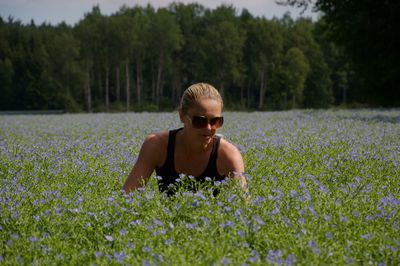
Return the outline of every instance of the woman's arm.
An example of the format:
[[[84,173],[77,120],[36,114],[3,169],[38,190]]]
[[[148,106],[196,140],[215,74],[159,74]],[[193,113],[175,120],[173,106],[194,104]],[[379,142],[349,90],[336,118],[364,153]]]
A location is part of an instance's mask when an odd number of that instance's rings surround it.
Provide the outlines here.
[[[248,187],[246,179],[244,175],[244,164],[242,156],[239,150],[232,144],[225,140],[222,139],[220,140],[224,142],[218,155],[220,159],[217,165],[218,170],[229,178],[231,178],[238,181],[243,191],[243,196],[246,201],[249,201],[250,199]]]
[[[160,145],[160,136],[156,134],[150,134],[144,141],[140,150],[138,158],[126,180],[124,184],[122,189],[127,193],[131,191],[144,186],[153,172],[157,165],[159,161],[160,156],[160,152],[163,145]]]

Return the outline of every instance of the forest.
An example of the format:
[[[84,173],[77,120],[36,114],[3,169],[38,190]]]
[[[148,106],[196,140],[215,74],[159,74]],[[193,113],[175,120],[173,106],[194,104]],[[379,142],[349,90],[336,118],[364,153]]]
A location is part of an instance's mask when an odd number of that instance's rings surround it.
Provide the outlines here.
[[[398,42],[394,33],[384,28],[391,15],[381,14],[375,25],[371,15],[369,24],[355,18],[350,25],[336,11],[329,13],[330,6],[324,6],[328,1],[317,1],[321,15],[317,21],[306,18],[293,19],[289,12],[280,18],[255,17],[246,9],[238,11],[234,6],[226,4],[211,10],[198,3],[185,4],[173,2],[167,7],[157,9],[150,5],[129,7],[123,6],[116,12],[110,15],[103,15],[99,6],[95,6],[75,25],[60,24],[56,25],[46,24],[36,25],[33,20],[27,25],[12,17],[0,18],[0,110],[62,110],[68,112],[151,111],[167,111],[177,108],[182,91],[194,82],[207,82],[213,84],[220,92],[224,99],[226,108],[230,110],[277,110],[307,108],[355,107],[391,107],[400,105],[399,91],[397,86],[399,78],[398,54],[392,53]],[[365,42],[359,44],[353,40],[362,40],[363,35],[369,35]],[[357,24],[365,28],[365,32],[357,30]],[[370,56],[375,56],[379,61],[373,61]],[[383,30],[376,33],[376,26]],[[348,8],[345,12],[357,12]],[[377,36],[371,37],[372,30]]]

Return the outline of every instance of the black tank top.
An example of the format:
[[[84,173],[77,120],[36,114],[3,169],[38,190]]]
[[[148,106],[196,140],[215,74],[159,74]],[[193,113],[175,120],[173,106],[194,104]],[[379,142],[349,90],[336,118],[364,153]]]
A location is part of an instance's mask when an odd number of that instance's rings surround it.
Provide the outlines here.
[[[175,180],[179,178],[179,174],[176,172],[174,160],[175,147],[175,143],[177,132],[184,128],[178,128],[180,129],[170,130],[169,135],[167,149],[167,157],[165,162],[163,166],[156,168],[156,175],[162,179],[158,179],[158,184],[160,192],[165,192],[169,195],[172,195],[174,193],[167,187],[177,182],[178,181]],[[221,181],[226,178],[218,173],[216,164],[217,160],[217,153],[221,137],[219,136],[214,136],[212,149],[208,163],[206,168],[200,176],[194,177],[197,181],[201,182],[205,181],[205,178],[208,177],[215,181]]]

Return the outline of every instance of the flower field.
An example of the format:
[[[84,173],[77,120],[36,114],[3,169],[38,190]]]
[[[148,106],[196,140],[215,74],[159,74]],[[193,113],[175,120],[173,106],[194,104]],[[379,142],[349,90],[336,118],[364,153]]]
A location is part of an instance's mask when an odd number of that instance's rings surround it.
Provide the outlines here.
[[[225,125],[219,132],[237,146],[243,154],[251,197],[249,203],[243,200],[237,184],[229,181],[215,184],[221,191],[216,197],[212,196],[212,183],[195,193],[184,190],[185,182],[191,182],[189,177],[183,178],[180,192],[174,197],[167,198],[158,192],[155,175],[145,188],[127,195],[121,192],[121,188],[135,160],[142,142],[149,132],[172,129],[181,126],[177,113],[68,114],[60,115],[0,115],[0,265],[267,265],[400,265],[400,110],[371,110],[331,111],[298,111],[241,113],[225,112]]]

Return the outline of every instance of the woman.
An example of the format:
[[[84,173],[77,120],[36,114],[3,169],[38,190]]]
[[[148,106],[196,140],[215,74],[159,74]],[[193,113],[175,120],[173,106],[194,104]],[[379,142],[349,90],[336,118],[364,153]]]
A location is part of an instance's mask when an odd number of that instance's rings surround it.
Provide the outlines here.
[[[223,125],[224,120],[221,114],[223,107],[223,101],[218,91],[211,85],[204,83],[198,83],[187,88],[183,94],[179,109],[179,116],[184,128],[172,130],[168,132],[152,133],[147,137],[142,145],[138,158],[123,187],[124,191],[128,193],[133,190],[140,187],[146,183],[155,169],[156,175],[160,177],[159,184],[160,191],[172,194],[168,189],[170,184],[174,184],[181,174],[192,176],[201,181],[208,177],[218,180],[222,180],[226,177],[237,179],[245,190],[246,181],[243,175],[244,165],[242,157],[238,149],[226,140],[216,134],[218,129]]]

